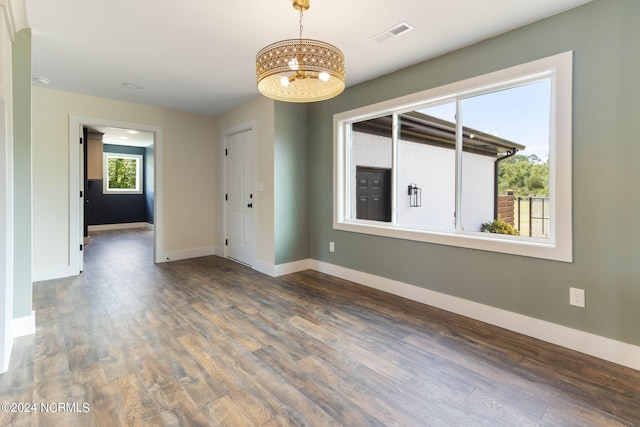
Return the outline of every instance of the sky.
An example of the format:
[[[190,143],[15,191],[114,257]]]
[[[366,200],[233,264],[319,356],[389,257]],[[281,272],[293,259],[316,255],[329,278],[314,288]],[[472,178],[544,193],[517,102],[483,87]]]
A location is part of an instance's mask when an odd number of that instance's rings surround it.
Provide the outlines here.
[[[549,154],[549,132],[551,80],[544,80],[490,93],[464,98],[462,102],[462,108],[463,126],[472,128],[526,146],[525,150],[518,153],[527,155],[534,154],[543,160],[548,160]],[[455,101],[444,104],[419,110],[422,112],[451,122],[455,122]]]

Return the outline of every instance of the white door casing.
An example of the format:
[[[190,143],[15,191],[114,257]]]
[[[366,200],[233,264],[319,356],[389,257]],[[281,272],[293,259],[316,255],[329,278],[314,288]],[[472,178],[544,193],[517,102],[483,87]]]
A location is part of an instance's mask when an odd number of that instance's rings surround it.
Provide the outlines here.
[[[84,147],[86,146],[87,142],[83,136],[83,125],[80,125],[79,134],[82,142],[78,144],[79,150],[79,162],[80,166],[79,171],[79,196],[80,194],[79,206],[80,210],[79,215],[79,223],[80,249],[78,253],[78,268],[81,273],[84,269],[84,224],[85,196],[84,192],[85,188],[84,182],[85,178],[84,172],[85,156]]]
[[[70,115],[69,120],[69,238],[69,253],[68,264],[65,268],[58,271],[56,277],[65,277],[77,275],[82,271],[82,254],[77,255],[83,242],[83,221],[84,197],[79,197],[80,193],[84,186],[83,175],[84,171],[82,161],[85,156],[78,141],[82,135],[82,126],[103,126],[128,129],[135,129],[154,133],[154,228],[153,261],[157,263],[167,261],[163,247],[163,212],[162,208],[163,196],[163,173],[162,169],[163,153],[163,132],[162,127],[153,125],[82,116]]]

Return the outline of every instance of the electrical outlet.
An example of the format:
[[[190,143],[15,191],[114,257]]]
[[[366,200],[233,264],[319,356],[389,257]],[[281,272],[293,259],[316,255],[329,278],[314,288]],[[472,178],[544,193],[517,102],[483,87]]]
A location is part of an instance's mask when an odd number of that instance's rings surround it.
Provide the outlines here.
[[[574,288],[570,288],[570,305],[585,308],[585,290],[583,289]]]
[[[334,242],[329,242],[329,251],[331,252],[335,252],[335,246]]]

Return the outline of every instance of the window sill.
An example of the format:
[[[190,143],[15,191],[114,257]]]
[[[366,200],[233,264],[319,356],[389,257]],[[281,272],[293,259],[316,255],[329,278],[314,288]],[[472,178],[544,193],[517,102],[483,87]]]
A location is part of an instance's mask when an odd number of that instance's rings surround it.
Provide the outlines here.
[[[389,224],[378,223],[374,221],[352,220],[334,221],[334,229],[344,231],[427,243],[444,245],[514,255],[566,262],[572,262],[572,251],[570,247],[564,247],[550,239],[544,239],[476,232],[427,230],[407,229]]]

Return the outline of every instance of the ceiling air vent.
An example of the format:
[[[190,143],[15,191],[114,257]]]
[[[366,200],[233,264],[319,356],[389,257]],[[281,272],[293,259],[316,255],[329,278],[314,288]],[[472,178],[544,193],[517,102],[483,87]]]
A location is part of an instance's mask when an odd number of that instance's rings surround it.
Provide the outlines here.
[[[398,36],[407,32],[413,29],[414,27],[406,22],[401,22],[391,28],[371,37],[375,42],[380,43],[390,38]]]

